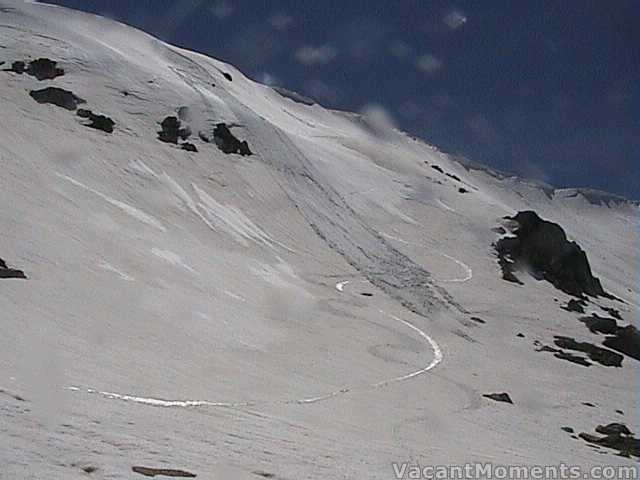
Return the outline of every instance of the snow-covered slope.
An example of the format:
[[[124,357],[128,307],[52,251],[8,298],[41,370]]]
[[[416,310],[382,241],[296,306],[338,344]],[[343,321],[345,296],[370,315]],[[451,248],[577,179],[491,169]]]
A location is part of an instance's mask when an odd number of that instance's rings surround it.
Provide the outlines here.
[[[278,479],[393,478],[392,462],[447,464],[474,462],[533,464],[631,464],[610,452],[605,456],[560,429],[567,425],[582,433],[616,420],[636,429],[635,360],[625,356],[622,368],[577,365],[536,350],[559,335],[599,344],[603,336],[590,333],[576,314],[560,309],[571,298],[547,283],[522,274],[523,286],[503,281],[492,247],[502,217],[527,209],[561,225],[583,248],[605,289],[620,299],[592,299],[586,310],[604,315],[601,306],[619,309],[625,326],[637,315],[637,205],[567,190],[550,192],[537,185],[459,163],[436,149],[396,131],[381,132],[365,118],[295,101],[249,79],[228,64],[165,44],[135,29],[95,16],[32,2],[0,0],[0,62],[45,58],[58,61],[65,74],[49,81],[0,71],[0,257],[29,279],[0,279],[0,477],[80,479],[91,466],[100,478],[130,478],[132,465],[186,469],[203,478],[258,478],[272,473]],[[28,92],[52,86],[68,90],[86,101],[84,106],[117,122],[112,134],[89,128],[73,111],[35,102]],[[195,153],[158,140],[159,121],[188,106]],[[195,134],[223,122],[253,150],[253,156],[228,155]],[[515,404],[492,402],[482,394],[507,391]]]

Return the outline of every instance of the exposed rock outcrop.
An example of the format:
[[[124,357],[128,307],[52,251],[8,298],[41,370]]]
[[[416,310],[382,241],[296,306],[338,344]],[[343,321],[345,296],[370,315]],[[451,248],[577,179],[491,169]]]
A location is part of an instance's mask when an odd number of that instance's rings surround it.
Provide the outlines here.
[[[73,92],[56,87],[48,87],[43,89],[30,91],[30,96],[37,102],[41,104],[52,104],[71,111],[76,110],[78,105],[86,103],[86,101],[76,96]]]
[[[523,211],[509,219],[515,221],[520,226],[514,231],[515,237],[506,237],[499,240],[495,245],[499,257],[504,279],[513,282],[521,283],[515,275],[515,271],[526,268],[532,270],[533,274],[550,282],[557,288],[568,294],[578,297],[585,295],[596,296],[607,296],[598,278],[593,276],[586,254],[576,242],[568,241],[564,230],[557,224],[541,219],[534,211]]]
[[[600,425],[596,428],[596,432],[605,436],[599,436],[586,433],[580,433],[579,437],[591,444],[611,449],[617,451],[620,456],[627,457],[633,457],[640,458],[640,439],[636,439],[629,429],[624,424],[612,423],[605,426]]]
[[[583,352],[593,361],[599,363],[604,366],[613,367],[622,367],[623,356],[615,352],[599,347],[587,342],[578,342],[572,338],[561,336],[556,336],[554,342],[559,348],[564,349]]]
[[[156,468],[147,467],[139,466],[133,466],[132,471],[139,474],[150,477],[161,476],[176,477],[191,478],[195,478],[197,475],[187,471],[174,469]]]
[[[616,330],[615,334],[606,338],[603,342],[604,345],[637,360],[640,360],[640,333],[635,326],[630,325],[625,327],[620,327]]]
[[[23,271],[16,269],[8,267],[5,261],[0,258],[0,279],[27,279],[27,277]]]
[[[57,62],[46,58],[39,58],[39,59],[31,61],[28,66],[24,61],[16,61],[12,62],[11,68],[5,70],[21,75],[26,74],[30,75],[41,81],[54,79],[65,74],[64,69],[57,67]]]
[[[590,316],[581,317],[579,321],[583,322],[592,333],[611,334],[615,334],[618,330],[618,326],[616,320],[612,318],[601,317],[594,313]]]
[[[187,151],[194,152],[198,152],[198,150],[196,146],[192,143],[188,142],[185,142],[180,145],[182,149]]]
[[[509,403],[509,404],[513,404],[513,402],[510,397],[508,393],[501,393],[483,394],[483,397],[488,398],[495,401]]]
[[[96,129],[101,130],[108,133],[113,133],[114,129],[115,123],[112,119],[106,116],[98,114],[94,114],[91,110],[83,109],[78,109],[77,114],[79,117],[88,119],[91,122],[85,126]]]
[[[214,140],[217,145],[224,153],[231,154],[236,153],[242,155],[253,155],[246,141],[241,141],[235,137],[225,123],[218,123],[214,129]]]
[[[581,299],[572,299],[570,300],[569,300],[566,306],[561,306],[562,309],[572,312],[583,313],[585,313],[584,306],[587,304]]]
[[[158,139],[163,142],[177,144],[179,139],[185,140],[190,137],[191,133],[190,129],[187,127],[182,127],[179,119],[174,116],[167,116],[161,123],[161,131],[158,132]]]

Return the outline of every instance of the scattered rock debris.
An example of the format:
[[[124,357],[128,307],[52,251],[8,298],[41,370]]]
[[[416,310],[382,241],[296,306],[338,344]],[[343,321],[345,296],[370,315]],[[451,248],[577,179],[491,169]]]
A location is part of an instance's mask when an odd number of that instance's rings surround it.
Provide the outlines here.
[[[636,439],[631,431],[624,424],[616,423],[612,423],[607,425],[599,425],[595,430],[595,432],[604,436],[598,436],[586,433],[580,433],[579,437],[592,445],[606,448],[618,451],[618,455],[629,458],[633,457],[640,458],[640,439]]]
[[[196,146],[192,143],[188,142],[185,142],[181,144],[181,148],[184,150],[192,152],[198,152],[198,150]]]
[[[614,318],[622,321],[623,319],[620,313],[617,309],[610,307],[601,307],[603,311],[605,311],[611,315]]]
[[[503,392],[503,393],[482,394],[484,395],[482,396],[491,399],[495,401],[509,403],[509,404],[513,404],[513,402],[510,397],[508,393]]]
[[[585,313],[584,307],[586,306],[586,302],[582,299],[573,299],[569,300],[566,306],[561,306],[562,309],[572,312],[583,313]]]
[[[27,277],[23,271],[16,269],[8,267],[5,261],[0,258],[0,279],[27,279]]]
[[[616,320],[612,318],[601,317],[594,313],[590,316],[581,317],[580,321],[586,325],[589,330],[593,333],[610,334],[614,334],[618,331],[618,326]]]
[[[30,91],[30,96],[37,102],[41,104],[52,104],[71,111],[75,111],[78,105],[86,103],[86,101],[76,96],[73,92],[56,87],[48,87],[43,89]]]
[[[622,367],[623,356],[613,351],[598,347],[588,342],[578,342],[572,338],[561,336],[555,336],[554,342],[559,348],[564,349],[583,352],[594,362],[599,363],[604,366],[613,367]]]
[[[241,141],[235,137],[225,123],[218,123],[215,127],[213,133],[215,142],[219,148],[221,150],[225,153],[230,154],[237,153],[244,156],[253,155],[246,141]]]
[[[162,476],[177,477],[192,478],[196,477],[196,474],[182,470],[152,468],[140,466],[133,466],[132,471],[149,477]]]
[[[582,298],[584,294],[596,297],[601,296],[610,297],[603,289],[599,279],[593,276],[586,254],[576,242],[568,241],[564,230],[557,224],[541,219],[534,211],[520,211],[513,217],[504,217],[515,222],[520,226],[514,231],[515,237],[500,238],[495,245],[504,279],[511,282],[522,283],[515,275],[516,270],[526,269],[533,272],[535,277],[547,280],[560,290],[570,295]]]
[[[79,117],[88,119],[90,123],[85,125],[88,127],[103,131],[107,133],[113,133],[114,129],[115,123],[112,119],[106,116],[99,114],[94,114],[91,110],[83,109],[78,109],[77,114]]]

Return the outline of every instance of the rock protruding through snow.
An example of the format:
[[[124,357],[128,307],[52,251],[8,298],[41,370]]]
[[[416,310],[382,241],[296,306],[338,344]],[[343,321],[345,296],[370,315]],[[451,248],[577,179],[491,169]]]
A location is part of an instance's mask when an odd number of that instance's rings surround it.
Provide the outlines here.
[[[242,155],[253,155],[246,141],[241,141],[235,137],[225,123],[219,123],[215,126],[213,134],[215,142],[221,151],[228,154],[236,153]]]
[[[521,283],[514,273],[519,269],[531,269],[533,274],[550,282],[557,288],[570,295],[581,297],[585,294],[596,297],[607,295],[602,287],[599,279],[593,276],[586,254],[576,242],[568,241],[566,234],[560,225],[541,219],[534,211],[521,211],[509,220],[515,220],[519,226],[514,232],[516,237],[506,237],[499,239],[495,246],[499,256],[504,279],[512,282]]]
[[[114,129],[115,123],[112,119],[106,116],[99,114],[94,114],[91,110],[83,109],[78,109],[77,114],[79,117],[88,119],[91,122],[85,126],[96,129],[101,130],[108,133],[113,133]]]
[[[27,279],[27,278],[23,271],[16,269],[8,267],[5,261],[0,258],[0,278],[7,279],[11,278],[18,279]]]
[[[52,104],[65,109],[72,111],[76,110],[78,105],[86,103],[86,101],[80,98],[70,91],[56,87],[48,87],[43,89],[30,91],[30,96],[37,102],[41,104]]]
[[[19,74],[19,75],[26,74],[33,76],[39,81],[46,80],[51,80],[64,75],[65,73],[64,69],[57,67],[57,62],[46,58],[39,58],[39,59],[31,61],[27,67],[25,61],[14,61],[8,71]]]

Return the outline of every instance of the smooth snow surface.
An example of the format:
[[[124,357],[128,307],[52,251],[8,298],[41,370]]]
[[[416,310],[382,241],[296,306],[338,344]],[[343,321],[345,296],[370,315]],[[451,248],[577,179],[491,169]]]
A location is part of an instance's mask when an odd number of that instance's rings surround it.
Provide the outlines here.
[[[524,287],[503,281],[492,246],[502,217],[528,208],[559,224],[584,248],[605,289],[624,301],[593,299],[587,311],[617,308],[625,325],[635,322],[637,311],[637,204],[583,190],[555,191],[470,164],[462,165],[440,151],[397,131],[386,131],[360,115],[329,110],[251,81],[229,64],[171,46],[112,20],[38,3],[0,0],[0,62],[46,57],[58,61],[66,74],[48,82],[0,70],[0,258],[27,273],[28,280],[0,280],[0,478],[87,478],[84,466],[96,467],[95,478],[131,478],[133,465],[186,469],[203,478],[260,478],[256,471],[282,479],[393,479],[392,461],[425,465],[476,462],[532,464],[633,464],[629,459],[598,452],[560,430],[564,426],[591,433],[597,425],[620,421],[637,431],[635,378],[637,360],[625,357],[622,368],[577,365],[536,350],[561,335],[600,345],[603,337],[590,333],[574,314],[561,309],[570,297],[522,272]],[[34,102],[27,92],[48,86],[62,87],[87,101],[86,107],[115,119],[114,134],[87,128],[73,112]],[[157,140],[159,122],[186,106],[197,154]],[[248,142],[254,156],[228,155],[196,135],[223,121],[237,137]],[[505,391],[515,405],[487,401],[482,394]]]

